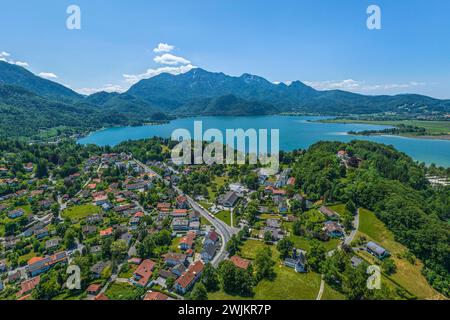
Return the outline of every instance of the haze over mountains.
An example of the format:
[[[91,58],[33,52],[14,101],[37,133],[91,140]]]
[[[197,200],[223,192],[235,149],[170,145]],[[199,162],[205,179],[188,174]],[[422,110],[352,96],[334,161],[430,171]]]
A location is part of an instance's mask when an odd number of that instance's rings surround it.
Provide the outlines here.
[[[391,96],[367,96],[338,90],[318,91],[298,81],[287,85],[283,83],[275,84],[261,77],[245,74],[239,77],[234,77],[197,68],[183,74],[175,75],[164,73],[149,79],[141,80],[123,94],[100,92],[86,97],[62,85],[39,77],[19,66],[0,61],[0,109],[2,128],[14,128],[15,118],[19,118],[22,126],[44,130],[57,126],[73,126],[91,129],[97,127],[115,125],[134,125],[147,121],[162,120],[178,116],[205,115],[263,115],[287,112],[298,112],[335,115],[340,114],[365,114],[385,112],[426,114],[450,112],[450,100],[440,100],[420,95],[410,94]],[[22,135],[27,130],[16,128]]]

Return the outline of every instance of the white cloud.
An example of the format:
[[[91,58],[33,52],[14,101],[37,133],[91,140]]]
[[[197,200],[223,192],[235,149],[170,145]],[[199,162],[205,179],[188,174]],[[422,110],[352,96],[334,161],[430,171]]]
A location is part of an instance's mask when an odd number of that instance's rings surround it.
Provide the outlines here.
[[[1,52],[0,53],[0,61],[6,62],[8,63],[17,65],[23,67],[29,67],[29,64],[25,62],[19,61],[15,61],[11,59],[10,60],[11,55],[10,53],[3,51]]]
[[[22,67],[29,67],[29,64],[26,62],[16,61],[15,64]]]
[[[318,90],[343,90],[357,92],[362,92],[379,91],[386,90],[405,89],[420,86],[427,85],[423,82],[418,82],[412,81],[407,83],[379,84],[368,84],[364,81],[358,81],[351,79],[344,79],[346,80],[330,81],[320,81],[316,82],[306,81],[304,83]]]
[[[154,59],[155,62],[160,64],[171,65],[175,65],[182,64],[186,65],[191,63],[190,61],[182,57],[177,56],[170,54],[167,53],[160,56],[156,56]]]
[[[94,94],[95,93],[104,91],[105,92],[116,92],[121,93],[125,91],[125,89],[121,86],[119,85],[107,84],[102,87],[98,88],[85,88],[77,89],[76,91],[81,94],[88,95]]]
[[[168,43],[159,43],[158,47],[153,50],[156,53],[171,52],[175,47],[175,46],[167,44]]]
[[[128,84],[132,85],[144,79],[148,79],[163,73],[167,73],[175,75],[185,73],[197,67],[190,64],[186,65],[185,65],[177,67],[163,67],[155,69],[148,69],[145,73],[134,75],[125,74],[123,75],[124,79]]]
[[[40,77],[48,79],[56,79],[59,77],[55,74],[50,72],[42,72],[38,74]]]

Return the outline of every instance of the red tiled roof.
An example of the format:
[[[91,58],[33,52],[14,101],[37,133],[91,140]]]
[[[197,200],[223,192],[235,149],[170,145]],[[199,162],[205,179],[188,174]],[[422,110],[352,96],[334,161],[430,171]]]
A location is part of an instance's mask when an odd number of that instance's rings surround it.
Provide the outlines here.
[[[220,236],[216,233],[218,232],[212,231],[210,233],[209,231],[208,238],[213,241],[217,241],[219,237]]]
[[[86,291],[89,293],[93,293],[95,294],[99,292],[101,288],[101,285],[99,284],[93,284],[89,285],[89,286]]]
[[[235,266],[239,268],[246,269],[249,267],[250,263],[250,261],[242,258],[238,256],[235,255],[230,258],[230,260]]]
[[[189,211],[186,209],[175,209],[171,212],[174,214],[185,214]]]
[[[113,233],[113,229],[111,226],[110,228],[103,230],[100,231],[100,236],[107,236],[112,234]]]
[[[136,217],[140,218],[144,216],[144,213],[140,211],[138,212],[133,216]]]
[[[166,209],[171,207],[171,204],[169,203],[158,203],[157,205],[157,209],[161,209],[165,208]]]
[[[287,184],[290,185],[295,185],[295,181],[296,181],[295,177],[292,177],[288,179]]]
[[[29,259],[27,263],[29,265],[31,265],[44,259],[43,257],[34,257],[30,259]]]
[[[170,299],[169,298],[168,296],[160,292],[150,292],[146,294],[144,298],[145,301],[166,300]]]
[[[180,277],[176,280],[176,284],[180,285],[183,288],[187,288],[192,282],[196,277],[199,274],[203,271],[204,266],[202,262],[198,261],[191,265],[185,273],[183,273],[181,277]]]
[[[34,289],[40,282],[40,276],[38,276],[36,277],[25,281],[21,283],[21,289],[18,294],[18,296],[28,293]]]
[[[141,285],[145,286],[148,284],[149,280],[152,275],[152,272],[155,266],[155,262],[151,261],[153,260],[146,259],[140,264],[134,273],[136,275],[140,278],[137,282]]]
[[[104,293],[103,293],[101,293],[97,295],[94,299],[95,300],[100,300],[98,301],[105,300],[103,301],[110,300]]]
[[[31,296],[31,294],[29,294],[24,296],[23,296],[17,299],[19,301],[28,300]]]
[[[286,191],[281,189],[273,189],[272,192],[274,195],[282,195],[286,194]]]

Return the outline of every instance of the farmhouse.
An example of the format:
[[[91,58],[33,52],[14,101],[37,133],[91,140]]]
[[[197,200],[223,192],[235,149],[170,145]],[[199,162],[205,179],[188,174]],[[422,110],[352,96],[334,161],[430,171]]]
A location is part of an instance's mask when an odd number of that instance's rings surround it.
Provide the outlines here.
[[[225,207],[229,207],[229,208],[233,207],[236,203],[239,197],[238,197],[237,193],[233,191],[229,191],[224,195],[219,197],[218,202],[221,205]]]
[[[302,273],[307,271],[306,258],[306,257],[303,251],[294,249],[293,252],[292,256],[285,259],[284,261],[284,265],[290,268],[293,268],[296,272],[300,272]]]
[[[335,219],[339,216],[338,215],[336,212],[329,208],[325,206],[321,206],[318,210],[323,214],[327,216],[327,217],[331,219]]]
[[[377,258],[382,259],[390,255],[390,254],[387,250],[376,243],[371,241],[366,244],[366,250]]]

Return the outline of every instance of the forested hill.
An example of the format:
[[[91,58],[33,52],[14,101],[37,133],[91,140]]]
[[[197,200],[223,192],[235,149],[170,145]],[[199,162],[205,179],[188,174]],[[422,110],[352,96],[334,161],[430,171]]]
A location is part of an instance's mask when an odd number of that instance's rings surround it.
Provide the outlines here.
[[[450,280],[450,226],[448,222],[450,218],[450,187],[432,188],[426,181],[424,167],[416,164],[412,159],[390,147],[366,141],[354,141],[347,144],[335,142],[321,142],[311,146],[304,155],[300,156],[295,168],[297,182],[304,192],[317,200],[323,195],[327,202],[352,200],[357,206],[373,210],[394,234],[397,240],[408,247],[410,251],[424,262],[424,274],[430,283],[441,292],[449,296]],[[336,155],[339,150],[346,150],[350,155],[362,160],[359,168],[345,168]]]
[[[379,113],[388,112],[413,117],[426,115],[443,117],[450,112],[450,101],[436,99],[420,95],[368,96],[338,90],[318,91],[299,81],[295,81],[288,85],[282,83],[276,84],[258,76],[247,74],[237,77],[211,72],[198,68],[181,75],[161,74],[149,79],[141,80],[124,93],[110,93],[102,92],[85,97],[62,85],[42,78],[19,66],[0,61],[0,113],[2,126],[0,135],[8,133],[14,136],[36,136],[39,132],[65,126],[72,131],[84,131],[114,125],[138,125],[147,122],[165,120],[177,117],[196,115],[218,115],[241,116],[264,115],[288,112],[338,115]]]
[[[136,125],[141,124],[145,121],[157,121],[166,120],[166,116],[157,112],[157,109],[134,103],[135,98],[128,99],[122,95],[114,101],[114,105],[98,106],[83,102],[71,102],[48,98],[38,95],[20,87],[0,84],[0,137],[26,137],[39,138],[51,129],[56,129],[61,132],[71,133],[82,132],[89,130],[96,130],[104,126],[127,125]]]
[[[43,97],[68,101],[75,101],[83,99],[83,96],[68,88],[60,84],[40,77],[33,74],[33,73],[22,67],[2,61],[0,61],[0,84],[9,85],[23,88],[28,91],[39,95]]]

